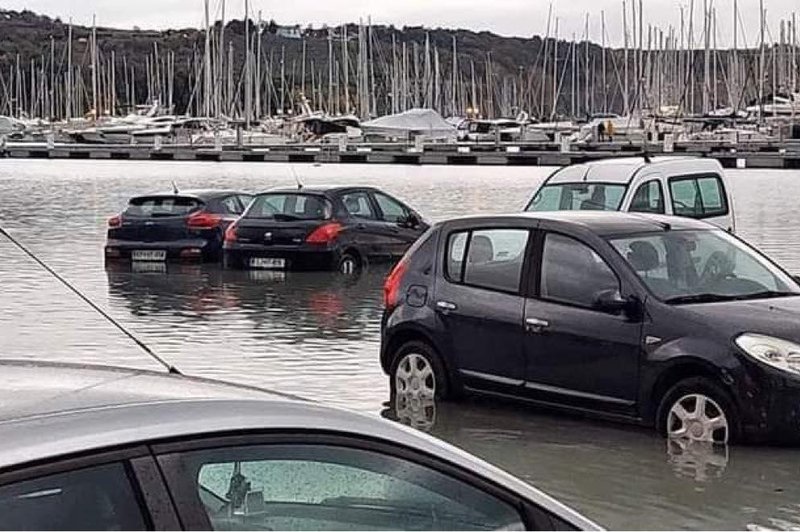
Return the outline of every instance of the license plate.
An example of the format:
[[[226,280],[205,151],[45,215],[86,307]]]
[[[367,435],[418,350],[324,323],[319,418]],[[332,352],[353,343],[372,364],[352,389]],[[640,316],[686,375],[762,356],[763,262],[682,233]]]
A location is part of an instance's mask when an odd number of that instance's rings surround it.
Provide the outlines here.
[[[133,273],[159,273],[159,274],[167,272],[167,266],[165,262],[153,261],[133,261],[131,269]]]
[[[284,269],[286,265],[286,260],[282,258],[272,258],[254,257],[250,259],[249,264],[251,268],[264,269]]]
[[[137,261],[166,261],[166,250],[136,250],[132,252],[132,260]]]

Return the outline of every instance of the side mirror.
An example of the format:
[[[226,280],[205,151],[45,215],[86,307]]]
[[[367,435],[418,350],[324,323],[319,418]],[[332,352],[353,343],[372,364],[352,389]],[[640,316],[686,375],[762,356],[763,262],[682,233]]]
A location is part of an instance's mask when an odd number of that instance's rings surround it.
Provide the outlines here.
[[[631,309],[632,301],[621,296],[619,290],[613,289],[608,290],[604,290],[597,293],[594,298],[593,308],[598,311],[617,314]]]

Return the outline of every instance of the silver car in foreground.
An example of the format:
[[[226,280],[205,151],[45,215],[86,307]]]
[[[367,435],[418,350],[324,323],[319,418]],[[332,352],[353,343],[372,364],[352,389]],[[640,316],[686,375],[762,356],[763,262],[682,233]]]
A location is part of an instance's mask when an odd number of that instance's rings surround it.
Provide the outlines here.
[[[386,529],[445,530],[599,529],[595,524],[527,484],[458,449],[401,425],[257,389],[163,373],[81,365],[0,361],[0,529],[202,529],[229,530]]]

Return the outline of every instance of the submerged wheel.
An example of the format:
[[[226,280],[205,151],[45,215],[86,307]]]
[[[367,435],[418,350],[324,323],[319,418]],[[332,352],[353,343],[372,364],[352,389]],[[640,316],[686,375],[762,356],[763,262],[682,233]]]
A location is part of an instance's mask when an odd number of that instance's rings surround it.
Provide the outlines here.
[[[338,264],[338,272],[344,275],[357,275],[362,270],[362,263],[358,256],[350,252],[346,252],[341,257]]]
[[[668,438],[716,444],[726,444],[738,440],[740,433],[739,423],[733,402],[727,392],[711,380],[703,378],[690,378],[679,382],[665,394],[658,411],[658,428]]]
[[[444,368],[436,352],[429,346],[422,342],[413,341],[405,344],[396,352],[390,373],[390,386],[393,398],[400,396],[423,400],[444,399],[448,397],[449,390]]]

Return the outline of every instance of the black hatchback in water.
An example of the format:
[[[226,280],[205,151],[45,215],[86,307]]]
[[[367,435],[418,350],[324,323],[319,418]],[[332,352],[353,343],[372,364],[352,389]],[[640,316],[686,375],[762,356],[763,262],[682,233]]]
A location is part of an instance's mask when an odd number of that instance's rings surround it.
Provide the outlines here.
[[[669,437],[716,443],[741,440],[800,441],[800,288],[798,281],[765,256],[736,237],[705,222],[654,215],[593,212],[556,212],[453,220],[436,225],[401,260],[386,280],[381,359],[394,393],[424,399],[455,397],[466,391],[520,398],[534,403],[654,426]]]
[[[396,261],[429,227],[416,211],[386,193],[370,187],[334,187],[330,188],[307,188],[274,190],[256,196],[250,206],[239,220],[229,227],[225,235],[224,258],[226,267],[283,270],[337,270],[345,274],[356,273],[369,263]]]
[[[107,260],[120,259],[138,261],[195,260],[215,261],[220,259],[224,233],[228,226],[240,216],[252,198],[249,194],[235,191],[200,190],[162,194],[146,195],[132,198],[124,212],[109,219],[105,256]]]

